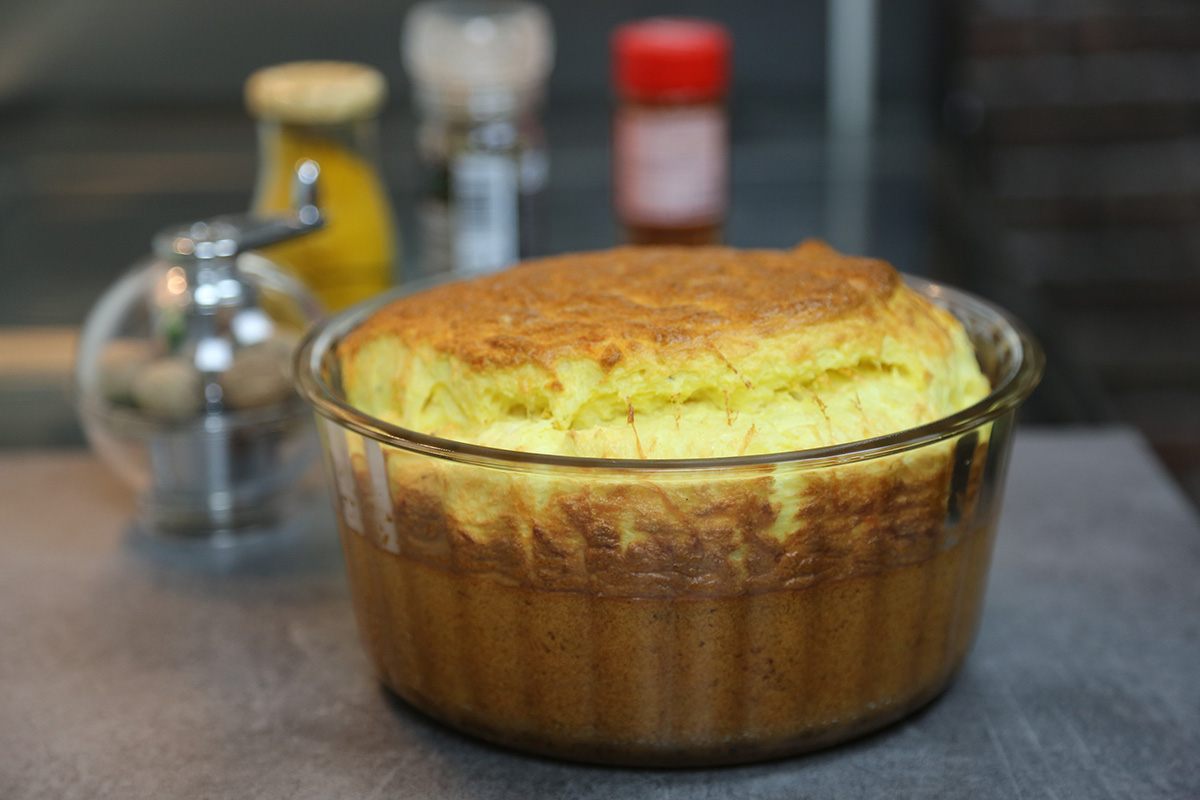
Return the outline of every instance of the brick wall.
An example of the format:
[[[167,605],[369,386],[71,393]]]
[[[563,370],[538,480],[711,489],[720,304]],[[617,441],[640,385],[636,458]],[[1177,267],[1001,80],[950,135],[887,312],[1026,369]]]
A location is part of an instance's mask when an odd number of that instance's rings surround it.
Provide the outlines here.
[[[959,229],[948,264],[963,281],[992,290],[1023,310],[1050,346],[1052,365],[1043,402],[1049,415],[1064,418],[1118,418],[1139,426],[1186,489],[1200,502],[1200,4],[1189,1],[976,0],[955,5],[945,119],[956,156],[945,168],[944,226]]]

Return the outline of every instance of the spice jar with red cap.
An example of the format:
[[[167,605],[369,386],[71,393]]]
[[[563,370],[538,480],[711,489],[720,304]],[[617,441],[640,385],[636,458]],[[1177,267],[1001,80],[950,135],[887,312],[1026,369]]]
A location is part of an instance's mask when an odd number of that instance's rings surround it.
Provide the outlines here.
[[[715,22],[690,18],[653,18],[621,25],[611,37],[613,77],[617,100],[613,132],[613,182],[615,209],[627,241],[633,244],[676,244],[695,245],[720,243],[728,205],[729,144],[726,103],[731,42],[727,29]]]

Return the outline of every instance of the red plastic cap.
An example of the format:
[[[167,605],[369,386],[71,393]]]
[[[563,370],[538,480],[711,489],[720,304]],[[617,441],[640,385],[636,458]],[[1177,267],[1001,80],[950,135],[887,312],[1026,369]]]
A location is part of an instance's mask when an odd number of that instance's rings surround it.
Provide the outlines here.
[[[721,24],[701,19],[663,17],[625,24],[617,28],[612,37],[613,81],[619,93],[646,98],[714,98],[723,94],[728,84],[731,37]]]

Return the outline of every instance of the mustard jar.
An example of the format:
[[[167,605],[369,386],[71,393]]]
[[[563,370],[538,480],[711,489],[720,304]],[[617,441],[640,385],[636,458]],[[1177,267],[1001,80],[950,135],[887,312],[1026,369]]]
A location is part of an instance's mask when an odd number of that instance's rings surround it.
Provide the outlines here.
[[[320,206],[327,222],[323,230],[299,240],[278,244],[266,250],[267,255],[295,273],[332,312],[389,288],[397,271],[398,240],[394,211],[379,168],[377,116],[385,101],[388,87],[382,73],[369,66],[351,62],[307,61],[276,65],[256,71],[245,83],[245,99],[249,112],[258,121],[259,169],[252,205],[253,212],[267,215],[293,207],[291,176],[297,163],[305,159],[317,162],[321,173]]]

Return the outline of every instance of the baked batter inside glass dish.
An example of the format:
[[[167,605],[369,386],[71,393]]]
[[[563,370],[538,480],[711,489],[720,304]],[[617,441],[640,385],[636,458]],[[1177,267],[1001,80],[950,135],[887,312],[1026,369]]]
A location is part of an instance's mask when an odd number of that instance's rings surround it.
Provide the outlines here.
[[[899,275],[882,261],[844,256],[815,241],[788,252],[722,248],[631,248],[542,259],[499,274],[369,302],[312,331],[297,357],[298,382],[319,415],[360,633],[382,681],[411,704],[464,731],[529,751],[603,763],[665,765],[733,763],[808,751],[878,728],[927,702],[945,687],[968,651],[979,620],[1014,413],[1041,376],[1041,351],[1019,325],[987,303],[946,287]]]

